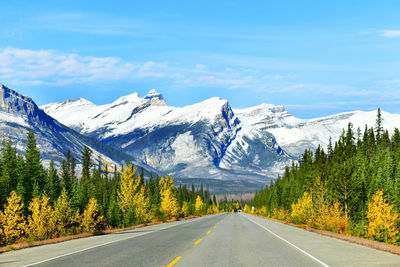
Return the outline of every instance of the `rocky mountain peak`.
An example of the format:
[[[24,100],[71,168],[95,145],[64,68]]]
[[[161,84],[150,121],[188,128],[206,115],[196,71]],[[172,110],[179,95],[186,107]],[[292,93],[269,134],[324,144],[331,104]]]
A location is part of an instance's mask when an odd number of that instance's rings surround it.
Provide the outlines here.
[[[145,99],[149,99],[158,98],[160,100],[164,100],[164,99],[161,93],[160,93],[154,89],[151,89],[144,97]]]

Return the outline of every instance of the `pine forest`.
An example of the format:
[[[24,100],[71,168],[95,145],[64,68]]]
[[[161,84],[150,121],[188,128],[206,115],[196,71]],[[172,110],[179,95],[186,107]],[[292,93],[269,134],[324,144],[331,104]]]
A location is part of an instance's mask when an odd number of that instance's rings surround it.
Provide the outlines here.
[[[396,128],[391,136],[387,130],[382,128],[382,118],[379,108],[374,128],[354,129],[351,124],[343,131],[339,139],[334,144],[330,141],[326,151],[319,146],[314,153],[307,149],[297,164],[286,167],[284,174],[268,186],[257,193],[251,203],[256,208],[253,212],[276,219],[304,225],[314,228],[396,244],[400,244],[399,226],[400,198],[400,131]],[[246,205],[245,210],[251,212]]]
[[[77,177],[76,170],[77,160],[71,157],[69,151],[58,172],[52,159],[48,169],[44,168],[34,135],[29,128],[24,156],[18,154],[11,141],[3,140],[1,148],[0,167],[0,244],[9,245],[18,242],[29,242],[54,238],[83,233],[97,233],[107,229],[128,227],[143,223],[172,220],[187,217],[218,213],[221,209],[232,210],[232,204],[227,203],[219,205],[216,200],[215,195],[211,196],[208,190],[203,190],[203,185],[199,188],[183,186],[175,187],[173,178],[166,176],[160,177],[150,172],[149,177],[145,177],[143,168],[139,169],[131,164],[120,168],[103,164],[100,159],[92,159],[91,150],[87,147],[83,148],[81,161],[82,165],[81,177]]]

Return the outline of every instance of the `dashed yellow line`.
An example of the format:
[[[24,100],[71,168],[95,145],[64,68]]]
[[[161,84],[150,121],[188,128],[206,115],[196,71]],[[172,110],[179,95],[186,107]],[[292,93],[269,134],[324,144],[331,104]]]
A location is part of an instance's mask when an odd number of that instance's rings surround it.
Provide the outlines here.
[[[171,267],[183,257],[181,256],[179,256],[169,264],[165,267]]]
[[[167,266],[167,267],[171,267],[183,257],[181,256],[179,256],[168,265]],[[193,244],[196,245],[202,241],[202,238],[200,238]],[[222,223],[223,219],[222,220],[217,223],[217,224],[213,226],[214,230],[216,228],[218,224]],[[205,234],[207,235],[211,233],[211,230],[210,230]]]

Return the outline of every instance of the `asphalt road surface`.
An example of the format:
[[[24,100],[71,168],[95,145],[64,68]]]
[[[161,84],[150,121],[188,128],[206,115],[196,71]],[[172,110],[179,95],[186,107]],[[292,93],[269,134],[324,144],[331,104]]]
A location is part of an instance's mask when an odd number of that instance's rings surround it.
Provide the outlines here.
[[[227,213],[182,221],[150,226],[124,232],[69,241],[61,243],[25,249],[0,254],[0,266],[6,266],[123,266],[251,266],[400,266],[400,256],[395,255],[313,233],[293,227],[246,214],[233,213]]]

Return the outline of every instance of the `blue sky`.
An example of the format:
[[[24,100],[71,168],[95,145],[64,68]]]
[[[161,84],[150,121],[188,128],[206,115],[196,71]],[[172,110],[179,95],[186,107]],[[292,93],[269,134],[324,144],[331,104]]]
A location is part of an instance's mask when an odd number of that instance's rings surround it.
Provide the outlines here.
[[[386,111],[400,113],[400,4],[395,1],[171,1],[10,1],[1,4],[0,21],[0,82],[24,94],[31,96],[39,105],[69,99],[83,97],[97,104],[109,103],[121,96],[135,92],[144,95],[153,88],[161,92],[169,105],[180,106],[194,103],[215,96],[229,100],[231,106],[239,108],[268,103],[285,106],[290,113],[302,118],[316,117],[358,109],[371,110],[380,107]]]

